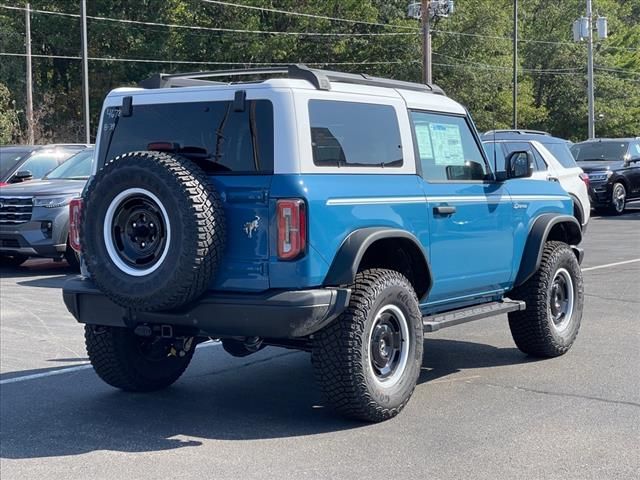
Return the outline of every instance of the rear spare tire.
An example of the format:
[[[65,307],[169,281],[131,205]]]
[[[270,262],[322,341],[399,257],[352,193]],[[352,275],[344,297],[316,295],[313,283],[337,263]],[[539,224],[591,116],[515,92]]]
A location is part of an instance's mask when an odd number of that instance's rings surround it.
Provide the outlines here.
[[[225,236],[224,212],[218,194],[209,183],[206,175],[199,167],[184,158],[164,153],[143,151],[124,154],[108,162],[97,174],[86,191],[81,228],[81,242],[85,261],[95,283],[115,303],[130,309],[151,311],[175,308],[190,302],[205,291],[222,258]]]

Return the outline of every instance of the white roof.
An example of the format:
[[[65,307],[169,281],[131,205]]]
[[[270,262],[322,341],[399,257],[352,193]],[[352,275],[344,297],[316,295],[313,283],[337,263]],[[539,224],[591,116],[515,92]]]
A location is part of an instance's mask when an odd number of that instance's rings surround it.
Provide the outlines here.
[[[331,85],[331,91],[373,97],[403,99],[408,108],[458,114],[466,114],[464,107],[450,98],[443,95],[431,93],[385,87],[370,86],[333,81]],[[218,92],[228,90],[234,91],[241,89],[249,91],[264,90],[296,90],[315,91],[315,87],[307,81],[299,79],[273,78],[261,82],[249,83],[216,84],[201,86],[154,89],[133,88],[129,87],[115,89],[109,93],[108,97],[120,97],[128,95],[139,96],[165,94],[172,94],[180,97],[187,93],[190,98],[198,92],[214,91]]]

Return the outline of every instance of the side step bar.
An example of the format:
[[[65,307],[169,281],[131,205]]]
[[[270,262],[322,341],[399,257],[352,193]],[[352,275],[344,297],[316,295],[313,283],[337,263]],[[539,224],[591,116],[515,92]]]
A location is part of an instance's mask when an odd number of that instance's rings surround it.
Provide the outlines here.
[[[435,332],[444,328],[461,324],[514,311],[523,310],[526,308],[525,302],[515,300],[505,299],[502,301],[482,304],[423,317],[424,333],[428,333]]]

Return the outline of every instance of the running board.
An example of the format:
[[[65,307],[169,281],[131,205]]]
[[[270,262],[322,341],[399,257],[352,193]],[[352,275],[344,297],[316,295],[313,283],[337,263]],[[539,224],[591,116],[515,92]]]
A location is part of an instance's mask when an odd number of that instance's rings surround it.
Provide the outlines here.
[[[423,317],[423,321],[424,333],[431,333],[449,327],[514,311],[523,310],[526,308],[525,302],[515,300],[505,299],[502,301],[483,304]]]

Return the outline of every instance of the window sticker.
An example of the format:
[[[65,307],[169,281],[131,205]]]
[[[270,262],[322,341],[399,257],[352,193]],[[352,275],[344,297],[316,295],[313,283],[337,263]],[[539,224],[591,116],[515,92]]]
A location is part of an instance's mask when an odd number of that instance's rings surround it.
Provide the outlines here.
[[[464,165],[465,161],[460,130],[457,125],[432,123],[430,127],[431,138],[436,165]]]
[[[415,131],[418,145],[418,149],[419,153],[421,159],[432,159],[434,158],[430,131],[429,124],[425,123],[416,123],[415,126]]]

